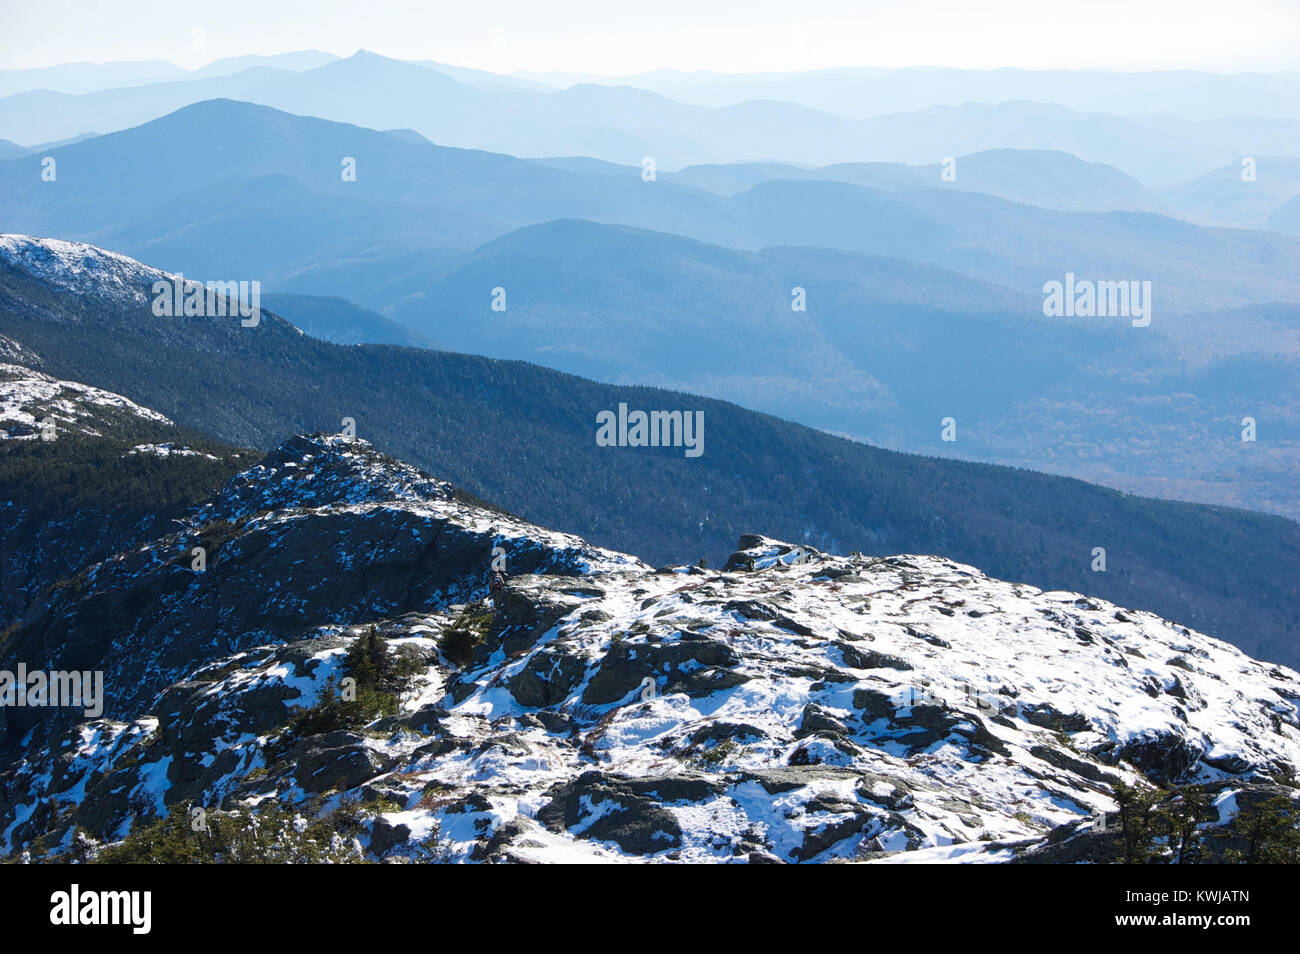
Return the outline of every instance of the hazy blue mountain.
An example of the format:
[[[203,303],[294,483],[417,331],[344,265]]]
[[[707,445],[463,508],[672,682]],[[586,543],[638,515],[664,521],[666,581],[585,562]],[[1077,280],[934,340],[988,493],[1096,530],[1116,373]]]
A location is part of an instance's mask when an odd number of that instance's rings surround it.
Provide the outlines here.
[[[407,142],[433,145],[428,139],[414,130],[404,128],[398,129],[385,130],[386,134],[400,139]]]
[[[545,91],[555,89],[557,84],[534,81],[515,75],[495,73],[489,71],[452,65],[432,60],[416,60],[408,62],[431,69],[448,76],[460,82],[483,86]]]
[[[823,246],[921,260],[1033,294],[1068,271],[1099,279],[1150,280],[1162,311],[1200,311],[1257,302],[1300,300],[1300,243],[1288,236],[1198,227],[1148,213],[1088,213],[1045,210],[957,188],[887,191],[833,181],[767,180],[731,198],[664,181],[644,182],[638,170],[569,162],[565,169],[482,152],[444,148],[362,128],[290,115],[245,103],[215,101],[197,104],[146,125],[53,150],[59,173],[57,183],[42,182],[37,157],[0,162],[0,194],[10,227],[34,234],[66,235],[103,242],[192,274],[255,269],[266,282],[339,267],[343,272],[385,256],[401,258],[420,251],[440,259],[450,249],[469,250],[520,226],[561,218],[578,218],[663,231],[739,248],[791,245]],[[238,127],[248,148],[191,149],[215,130]],[[371,297],[330,278],[327,291],[381,311],[397,299]],[[1007,182],[1020,157],[972,157],[975,172],[990,166]],[[357,159],[357,181],[344,182],[340,173],[344,157]]]
[[[994,149],[958,158],[954,166],[956,177],[952,184],[961,189],[988,194],[1044,208],[1100,212],[1120,210],[1135,211],[1163,211],[1162,204],[1136,179],[1112,166],[1082,160],[1062,151]],[[932,189],[935,180],[941,180],[942,164],[935,163],[921,168]],[[840,168],[832,166],[828,171],[841,178]]]
[[[126,129],[157,118],[194,103],[217,98],[244,99],[268,77],[282,71],[263,66],[250,68],[239,73],[199,79],[180,79],[143,85],[76,94],[36,89],[0,98],[0,134],[8,134],[17,141],[29,143],[70,139],[92,130],[104,133]]]
[[[670,70],[656,71],[649,73],[630,75],[626,77],[613,77],[601,74],[564,71],[540,71],[520,69],[505,75],[528,82],[532,82],[553,88],[566,88],[585,83],[608,85],[629,85],[641,88],[650,88],[649,83],[635,82],[640,76],[648,76],[655,72],[675,72]]]
[[[36,144],[24,150],[27,155],[38,154],[43,156],[55,149],[94,138],[99,134],[95,132],[86,132],[66,139],[57,141]]]
[[[40,89],[63,93],[76,94],[120,87],[126,87],[182,79],[186,70],[165,60],[100,63],[66,63],[44,68],[12,69],[0,70],[0,96],[10,96],[17,93]]]
[[[1300,194],[1293,197],[1276,209],[1270,216],[1268,221],[1269,227],[1284,232],[1300,235]]]
[[[738,194],[762,182],[778,179],[838,181],[877,189],[898,190],[946,188],[984,193],[1044,208],[1090,211],[1165,211],[1165,205],[1134,178],[1105,164],[1086,162],[1059,151],[999,149],[957,157],[950,167],[938,162],[916,166],[899,163],[842,163],[813,169],[779,163],[741,163],[691,166],[665,176],[666,180],[728,195]],[[954,178],[941,178],[946,168]]]
[[[590,172],[616,176],[639,177],[642,171],[640,166],[630,166],[582,156],[546,157],[529,160],[539,165],[576,172]],[[671,179],[682,184],[697,188],[702,188],[712,192],[723,192],[704,185],[678,179],[676,174],[667,174],[659,177],[663,179]],[[791,168],[777,164],[774,168]]]
[[[168,269],[206,278],[253,276],[264,282],[280,282],[322,263],[354,262],[378,254],[391,257],[413,249],[424,250],[425,260],[432,262],[436,243],[459,243],[468,233],[488,237],[507,225],[507,221],[474,215],[453,216],[447,209],[429,202],[368,199],[359,194],[326,194],[311,188],[289,173],[276,174],[216,184],[177,195],[172,201],[152,206],[142,213],[126,216],[121,224],[80,233],[150,257]]]
[[[929,431],[945,405],[985,409],[1000,402],[988,380],[1044,385],[1068,366],[1035,343],[1034,299],[927,265],[818,249],[780,248],[756,252],[731,250],[665,234],[570,220],[523,228],[481,247],[454,271],[418,289],[388,310],[390,315],[448,349],[530,361],[607,381],[658,385],[721,397],[829,429],[905,442],[909,432]],[[791,291],[796,285],[808,289],[809,313],[793,312]],[[491,311],[491,289],[500,284],[507,290],[507,310]]]
[[[442,145],[463,146],[465,138],[455,133],[463,127],[489,122],[498,102],[530,94],[507,90],[490,90],[458,81],[433,69],[362,51],[304,74],[282,74],[263,83],[241,98],[299,115],[312,116],[378,129],[409,128]]]
[[[380,129],[410,128],[439,144],[526,156],[586,156],[622,164],[637,164],[650,155],[664,171],[700,162],[781,161],[816,165],[874,161],[932,163],[944,157],[1004,148],[1059,150],[1089,161],[1110,164],[1148,184],[1184,180],[1244,155],[1287,154],[1300,139],[1300,119],[1240,117],[1194,121],[1164,117],[1126,118],[1027,101],[938,107],[865,119],[848,119],[791,102],[749,101],[714,109],[684,104],[644,89],[585,84],[551,92],[463,83],[433,69],[364,52],[302,72],[259,66],[232,75],[85,94],[25,93],[0,100],[0,135],[22,143],[69,137],[92,129],[107,131],[153,119],[186,104],[214,97],[238,98],[292,112]]]
[[[603,385],[525,363],[383,345],[342,346],[306,336],[271,314],[251,329],[234,320],[153,317],[148,298],[159,273],[130,260],[67,243],[6,237],[0,245],[0,335],[39,359],[45,373],[114,391],[175,421],[236,445],[270,448],[294,433],[337,430],[343,417],[355,418],[359,434],[519,514],[661,562],[700,557],[721,561],[744,532],[764,531],[835,551],[941,553],[1049,589],[1070,589],[1153,609],[1281,661],[1297,658],[1300,525],[1279,517],[1139,498],[1076,481],[1007,468],[891,453],[717,401],[663,390]],[[701,410],[706,420],[704,454],[688,459],[680,448],[600,447],[595,440],[596,412],[621,404],[635,408]],[[1108,546],[1108,572],[1090,569],[1095,546]]]
[[[307,260],[277,276],[271,287],[285,292],[339,297],[366,304],[369,310],[379,312],[424,295],[422,289],[464,264],[472,254],[472,250],[457,248],[420,248],[395,254],[389,249],[379,246],[342,259],[313,261]]]
[[[0,139],[0,160],[14,158],[28,154],[29,149],[6,139]]]
[[[252,54],[220,59],[189,72],[188,79],[202,79],[235,74],[254,67],[271,67],[277,69],[295,71],[304,71],[318,68],[338,59],[336,55],[317,50],[306,50],[271,55]]]
[[[755,99],[786,100],[847,117],[865,117],[973,102],[994,103],[1022,100],[1059,104],[1073,110],[1135,116],[1163,114],[1192,120],[1247,115],[1300,118],[1300,85],[1293,74],[1271,75],[1261,73],[1219,74],[1201,71],[1028,70],[1008,68],[984,70],[921,67],[893,69],[845,67],[805,72],[753,74],[724,74],[707,71],[662,70],[617,78],[583,77],[583,81],[630,85],[654,90],[683,102],[715,108]],[[527,74],[540,81],[549,81],[549,74]]]
[[[34,233],[63,234],[112,242],[131,251],[147,250],[165,267],[196,272],[227,269],[234,260],[269,277],[304,263],[322,264],[322,247],[340,243],[340,253],[352,261],[376,241],[391,254],[450,245],[469,249],[522,224],[569,216],[627,222],[648,228],[697,234],[715,241],[742,244],[746,236],[733,205],[723,198],[672,184],[570,172],[489,153],[445,148],[363,128],[290,115],[264,107],[230,101],[208,101],[135,128],[54,150],[59,176],[54,184],[41,181],[39,160],[30,157],[0,164],[0,194],[10,227]],[[237,126],[243,145],[193,151],[191,142]],[[348,157],[356,159],[356,181],[343,181],[341,162]],[[243,248],[250,243],[262,246],[255,252]]]
[[[777,162],[732,162],[691,165],[679,170],[662,174],[663,179],[728,196],[745,191],[761,182],[777,179],[824,179],[824,169]],[[882,163],[864,163],[855,165],[879,170],[882,180],[892,169],[898,183],[909,183],[915,180],[912,168],[904,164]],[[541,159],[535,161],[553,163],[578,160]]]
[[[290,70],[314,69],[337,58],[331,54],[311,50],[269,55],[249,55],[219,59],[201,68],[190,70],[166,61],[124,61],[101,63],[69,63],[43,68],[0,70],[0,97],[33,90],[43,90],[71,94],[80,94],[112,89],[226,76],[257,66],[265,66]]]
[[[261,297],[262,305],[288,321],[309,335],[338,344],[358,344],[362,343],[393,344],[414,347],[428,347],[432,344],[426,337],[413,330],[341,298],[286,294],[268,294]]]
[[[1046,149],[1067,152],[1083,160],[1115,166],[1149,186],[1186,179],[1246,155],[1288,154],[1300,139],[1300,123],[1293,119],[1263,119],[1239,116],[1195,121],[1156,116],[1133,118],[1073,111],[1051,103],[1019,101],[990,105],[972,103],[883,116],[860,122],[878,141],[888,143],[895,154],[870,157],[911,162],[930,162],[942,157],[999,148]]]
[[[1162,190],[1162,196],[1181,215],[1194,221],[1245,228],[1271,228],[1270,218],[1277,209],[1293,197],[1300,194],[1300,158],[1280,156],[1255,156],[1253,180],[1242,179],[1247,168],[1238,160],[1181,185]],[[1300,144],[1296,144],[1295,152],[1300,153]]]
[[[886,192],[833,181],[777,181],[761,183],[732,199],[742,209],[758,247],[780,244],[822,246],[916,259],[1039,295],[1046,280],[1063,280],[1067,271],[1097,279],[1149,280],[1165,313],[1232,306],[1246,302],[1300,301],[1300,242],[1270,233],[1205,228],[1147,212],[1062,212],[1041,209],[977,193],[944,189]]]

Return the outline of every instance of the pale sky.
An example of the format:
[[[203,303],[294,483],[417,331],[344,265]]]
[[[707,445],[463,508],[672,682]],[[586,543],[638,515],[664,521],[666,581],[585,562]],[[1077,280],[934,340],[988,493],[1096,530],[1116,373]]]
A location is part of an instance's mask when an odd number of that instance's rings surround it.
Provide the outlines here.
[[[1225,72],[1300,70],[1300,0],[757,0],[455,0],[372,0],[358,3],[335,0],[223,0],[219,3],[178,0],[0,0],[0,69],[47,66],[62,62],[163,59],[191,68],[228,56],[318,49],[345,56],[362,48],[400,59],[428,59],[501,72],[523,69],[619,75],[663,67],[741,72],[803,70],[846,65],[1136,69],[1204,69]],[[203,48],[195,49],[195,30],[202,30]]]

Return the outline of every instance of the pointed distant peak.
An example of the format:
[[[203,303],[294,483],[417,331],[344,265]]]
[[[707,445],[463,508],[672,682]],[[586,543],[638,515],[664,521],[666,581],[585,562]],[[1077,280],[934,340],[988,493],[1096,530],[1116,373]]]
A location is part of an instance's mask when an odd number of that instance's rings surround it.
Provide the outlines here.
[[[383,55],[363,48],[358,50],[350,56],[333,62],[322,68],[334,72],[345,74],[363,71],[367,73],[380,73],[385,79],[395,74],[408,78],[411,82],[432,83],[461,87],[461,83],[449,76],[434,69],[415,63]]]
[[[344,63],[379,64],[393,64],[410,65],[401,60],[386,56],[360,47],[356,52],[340,61]]]

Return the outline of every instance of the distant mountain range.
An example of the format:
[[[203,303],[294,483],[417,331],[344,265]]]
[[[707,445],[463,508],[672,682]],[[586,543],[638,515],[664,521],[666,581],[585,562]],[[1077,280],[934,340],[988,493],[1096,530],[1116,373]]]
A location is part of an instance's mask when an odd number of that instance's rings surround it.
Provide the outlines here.
[[[205,79],[227,76],[257,67],[297,71],[315,68],[332,61],[338,57],[319,51],[301,51],[276,55],[248,55],[219,59],[201,68],[188,70],[166,61],[125,61],[102,63],[67,63],[45,68],[15,69],[0,70],[0,97],[38,90],[70,94],[83,94],[124,87],[134,87],[162,83]]]
[[[1160,289],[1161,308],[1181,311],[1300,299],[1300,241],[1291,237],[1200,228],[1145,213],[1061,213],[935,183],[933,188],[890,191],[830,179],[764,179],[730,197],[673,181],[644,182],[640,175],[527,162],[502,155],[446,148],[394,134],[290,115],[243,103],[214,101],[191,106],[144,126],[54,149],[58,180],[45,182],[36,157],[0,162],[0,194],[13,229],[82,238],[150,257],[166,267],[209,273],[258,270],[267,281],[306,269],[327,269],[418,251],[469,250],[516,227],[559,218],[581,218],[677,234],[738,248],[809,245],[912,258],[1040,295],[1043,282],[1069,272],[1149,280]],[[1002,153],[958,159],[958,182],[968,161],[975,176],[1004,191],[1018,177],[1026,200],[1056,182],[1073,179],[1084,196],[1126,182],[1123,176],[1052,152]],[[194,155],[189,144],[233,127],[253,149],[217,148]],[[391,300],[335,289],[366,307],[385,308]],[[356,159],[356,181],[341,176],[346,158]],[[828,172],[853,179],[862,169]]]
[[[931,67],[898,68],[842,67],[802,72],[739,74],[665,69],[623,76],[529,71],[501,74],[428,60],[413,62],[469,84],[542,90],[592,84],[650,90],[687,104],[716,108],[753,100],[787,101],[844,117],[859,118],[974,102],[995,103],[1022,100],[1057,103],[1073,110],[1128,116],[1168,115],[1185,119],[1211,119],[1242,115],[1300,118],[1300,85],[1295,72],[1220,74],[1202,71],[1030,70],[1009,68],[978,70]],[[300,71],[324,65],[338,58],[315,50],[268,56],[245,56],[221,59],[192,71],[162,61],[70,63],[42,69],[0,70],[0,96],[36,89],[73,93],[222,76],[260,65]]]
[[[988,103],[970,101],[852,119],[788,101],[750,100],[716,108],[686,104],[645,89],[587,83],[564,89],[536,89],[458,80],[439,70],[363,52],[301,71],[261,63],[235,73],[81,93],[30,90],[0,99],[0,136],[23,144],[64,139],[90,131],[108,132],[143,123],[204,99],[235,98],[307,115],[379,129],[409,128],[442,145],[489,150],[519,156],[584,156],[633,165],[650,155],[665,172],[691,164],[742,161],[780,161],[820,165],[845,162],[933,163],[947,157],[1003,148],[1059,150],[1086,161],[1110,164],[1149,185],[1173,184],[1248,155],[1288,155],[1300,140],[1300,116],[1281,107],[1279,115],[1185,119],[1166,116],[1125,117],[1021,99]],[[1266,102],[1294,95],[1295,83],[1274,77],[1278,95]]]
[[[1248,115],[1300,118],[1300,87],[1295,74],[1246,73],[1227,75],[1201,71],[1031,70],[1009,68],[977,70],[934,67],[888,68],[846,67],[790,73],[727,74],[704,70],[690,71],[666,69],[620,77],[520,71],[516,76],[557,86],[591,83],[623,85],[652,90],[684,103],[717,108],[752,100],[784,100],[845,117],[863,118],[971,102],[996,103],[1023,100],[1057,104],[1076,111],[1140,117],[1161,115],[1196,120]]]
[[[1248,228],[1267,228],[1294,233],[1298,231],[1285,216],[1274,218],[1286,203],[1300,195],[1300,158],[1281,156],[1256,156],[1247,164],[1237,161],[1177,187],[1160,190],[1161,198],[1185,217],[1199,222]]]

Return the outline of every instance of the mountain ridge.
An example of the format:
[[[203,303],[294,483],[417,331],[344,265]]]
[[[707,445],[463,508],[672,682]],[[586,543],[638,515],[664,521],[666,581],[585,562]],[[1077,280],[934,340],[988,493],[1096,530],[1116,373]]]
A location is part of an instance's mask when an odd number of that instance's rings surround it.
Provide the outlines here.
[[[655,562],[690,559],[681,552],[699,547],[719,561],[743,533],[762,531],[827,550],[934,552],[1047,588],[1093,592],[1243,641],[1256,655],[1291,661],[1299,650],[1293,598],[1300,562],[1300,528],[1292,521],[1241,511],[1138,498],[1077,481],[1008,468],[894,453],[843,440],[709,399],[649,389],[602,385],[527,364],[380,345],[338,346],[310,338],[271,314],[252,329],[218,319],[157,319],[148,308],[148,286],[156,271],[106,258],[108,274],[59,288],[12,264],[0,264],[0,333],[40,360],[43,372],[114,391],[234,446],[275,447],[292,433],[337,428],[346,416],[374,443],[536,523],[553,525]],[[705,454],[684,459],[679,448],[599,448],[594,441],[596,414],[623,402],[634,408],[702,409],[708,422]],[[1089,571],[1097,545],[1111,549],[1108,573]],[[136,275],[139,286],[123,285],[114,268]]]

